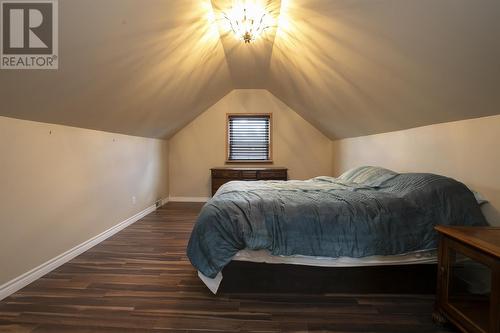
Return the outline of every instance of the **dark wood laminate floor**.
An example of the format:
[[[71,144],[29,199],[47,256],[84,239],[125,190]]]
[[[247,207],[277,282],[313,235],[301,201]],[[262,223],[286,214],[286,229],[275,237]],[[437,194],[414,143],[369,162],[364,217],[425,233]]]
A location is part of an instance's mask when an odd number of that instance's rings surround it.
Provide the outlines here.
[[[437,327],[431,320],[433,296],[379,295],[310,295],[288,294],[228,294],[212,295],[201,282],[184,253],[192,226],[201,206],[197,204],[169,203],[160,209],[13,295],[0,302],[0,332],[158,332],[171,331],[258,332],[305,332],[309,331],[358,332],[454,332],[451,328]]]

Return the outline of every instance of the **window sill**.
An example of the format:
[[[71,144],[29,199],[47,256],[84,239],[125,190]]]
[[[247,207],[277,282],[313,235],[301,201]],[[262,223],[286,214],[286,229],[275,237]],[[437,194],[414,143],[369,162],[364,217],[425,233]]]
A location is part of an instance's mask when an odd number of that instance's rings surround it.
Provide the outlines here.
[[[249,164],[253,164],[257,163],[262,164],[272,164],[273,162],[273,160],[226,160],[225,163],[228,164],[245,164],[243,163]]]

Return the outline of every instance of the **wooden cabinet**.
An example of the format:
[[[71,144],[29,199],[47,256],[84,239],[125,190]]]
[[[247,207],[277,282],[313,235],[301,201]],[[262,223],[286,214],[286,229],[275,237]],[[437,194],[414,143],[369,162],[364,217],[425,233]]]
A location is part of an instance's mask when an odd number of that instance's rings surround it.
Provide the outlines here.
[[[214,195],[218,188],[229,181],[238,180],[248,181],[263,180],[287,180],[288,178],[286,168],[277,167],[259,168],[247,168],[239,167],[237,168],[224,167],[220,168],[212,168],[211,173],[212,195]]]
[[[455,227],[437,226],[436,229],[440,234],[437,295],[435,310],[433,316],[436,321],[444,321],[449,320],[464,332],[485,333],[500,333],[500,228],[486,227]]]

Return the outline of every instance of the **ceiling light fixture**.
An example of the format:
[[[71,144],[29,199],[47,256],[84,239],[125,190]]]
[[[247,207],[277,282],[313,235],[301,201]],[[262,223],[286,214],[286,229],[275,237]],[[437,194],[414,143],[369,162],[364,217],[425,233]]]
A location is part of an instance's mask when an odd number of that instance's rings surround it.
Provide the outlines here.
[[[223,12],[224,17],[236,38],[247,43],[257,40],[267,28],[271,27],[272,20],[271,17],[263,7],[255,3],[247,2],[249,3],[239,3],[235,5],[227,12]]]

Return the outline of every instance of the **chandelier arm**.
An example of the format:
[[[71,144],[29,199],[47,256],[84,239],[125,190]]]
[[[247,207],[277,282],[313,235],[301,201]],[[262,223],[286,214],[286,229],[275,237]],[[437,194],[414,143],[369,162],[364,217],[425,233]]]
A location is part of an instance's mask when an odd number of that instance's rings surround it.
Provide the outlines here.
[[[242,13],[239,15],[235,14],[235,18],[231,19],[229,14],[225,12],[222,12],[223,18],[227,20],[231,29],[235,34],[238,39],[242,40],[246,43],[248,43],[255,40],[267,29],[274,26],[277,27],[277,25],[264,25],[266,20],[265,20],[268,15],[266,12],[258,11],[261,13],[256,12],[254,15],[252,11],[250,16],[247,8],[242,8]]]
[[[225,12],[223,12],[224,17],[229,23],[233,32],[236,34],[237,32],[238,31],[234,28],[232,20],[231,20]]]

